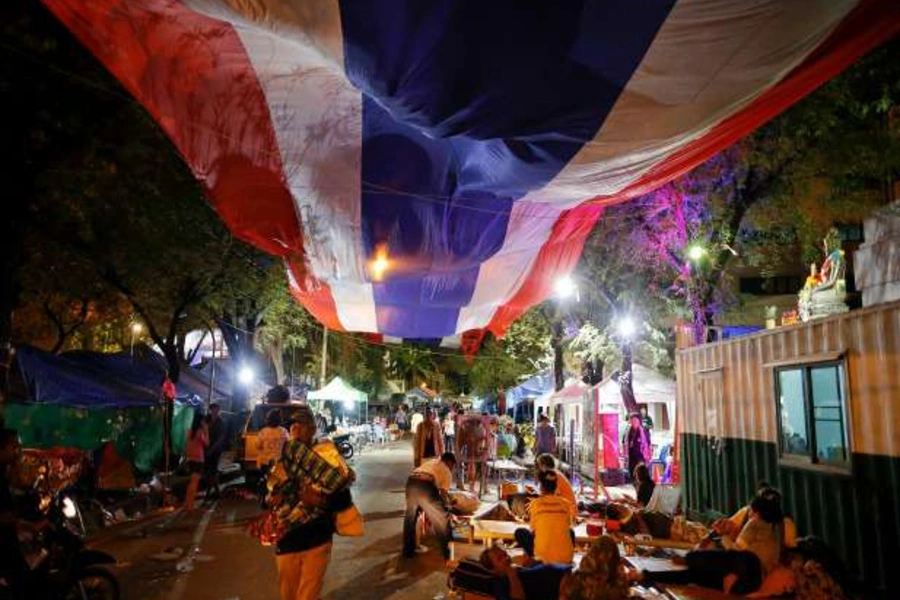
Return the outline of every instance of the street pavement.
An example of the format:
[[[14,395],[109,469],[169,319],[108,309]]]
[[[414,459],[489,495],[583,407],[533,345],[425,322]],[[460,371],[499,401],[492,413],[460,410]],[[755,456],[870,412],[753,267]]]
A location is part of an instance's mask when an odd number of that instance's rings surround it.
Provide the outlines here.
[[[278,588],[273,549],[262,546],[246,533],[246,525],[261,512],[255,500],[230,493],[212,507],[186,514],[177,510],[137,524],[99,542],[96,546],[114,554],[120,563],[116,569],[122,589],[122,600],[278,600]],[[426,539],[429,551],[412,559],[400,558],[405,481],[413,462],[409,441],[391,442],[382,448],[367,449],[352,461],[358,475],[354,490],[354,500],[365,517],[365,535],[359,539],[335,536],[333,552],[322,596],[323,600],[430,600],[446,593],[447,571],[435,541]]]

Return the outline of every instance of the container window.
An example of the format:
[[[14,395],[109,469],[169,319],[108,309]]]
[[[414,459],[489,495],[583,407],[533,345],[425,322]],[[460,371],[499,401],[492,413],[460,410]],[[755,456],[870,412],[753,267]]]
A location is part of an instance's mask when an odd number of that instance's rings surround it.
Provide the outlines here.
[[[837,365],[810,368],[810,376],[812,384],[812,397],[813,415],[816,443],[816,452],[817,458],[820,462],[833,464],[843,464],[848,462],[848,452],[844,428],[841,371]]]
[[[786,454],[799,455],[808,455],[810,450],[807,426],[807,415],[804,391],[803,368],[781,369],[778,374],[781,422],[782,452]]]
[[[816,464],[830,465],[842,467],[849,464],[850,457],[846,418],[846,400],[844,396],[844,366],[840,361],[787,367],[776,370],[776,378],[781,446],[781,455],[800,456]]]

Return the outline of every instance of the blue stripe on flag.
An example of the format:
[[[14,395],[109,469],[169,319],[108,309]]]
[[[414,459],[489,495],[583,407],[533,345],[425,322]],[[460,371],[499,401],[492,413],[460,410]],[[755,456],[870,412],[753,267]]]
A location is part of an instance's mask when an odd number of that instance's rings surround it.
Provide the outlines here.
[[[397,122],[371,99],[364,97],[363,116],[365,143],[362,164],[363,196],[361,204],[364,248],[370,256],[379,244],[387,244],[391,266],[384,282],[373,284],[378,329],[382,334],[400,337],[411,333],[417,337],[440,337],[455,330],[459,309],[470,300],[477,280],[479,264],[497,251],[504,239],[511,202],[507,199],[497,199],[487,194],[459,193],[456,188],[456,169],[451,146],[445,141],[426,138],[407,125]]]
[[[365,248],[370,255],[378,244],[387,244],[393,264],[385,282],[374,285],[379,332],[397,336],[438,337],[454,334],[459,308],[471,301],[480,265],[502,246],[512,201],[549,182],[599,129],[671,9],[675,0],[608,0],[601,2],[547,2],[523,8],[522,2],[502,1],[340,0],[346,74],[363,93],[362,219]]]

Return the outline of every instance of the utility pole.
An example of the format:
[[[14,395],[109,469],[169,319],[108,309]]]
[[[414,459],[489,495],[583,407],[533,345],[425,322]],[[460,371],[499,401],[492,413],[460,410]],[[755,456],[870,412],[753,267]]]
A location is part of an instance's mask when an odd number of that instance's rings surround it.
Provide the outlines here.
[[[327,356],[328,338],[328,330],[327,326],[323,326],[323,339],[321,359],[320,380],[320,389],[325,387],[326,381]]]

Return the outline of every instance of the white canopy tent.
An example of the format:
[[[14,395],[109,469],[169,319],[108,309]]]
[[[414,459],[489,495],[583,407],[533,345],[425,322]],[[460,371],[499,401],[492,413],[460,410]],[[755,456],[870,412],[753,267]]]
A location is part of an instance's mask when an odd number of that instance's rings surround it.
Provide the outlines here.
[[[636,400],[640,404],[646,404],[659,430],[662,430],[661,418],[663,414],[661,407],[665,406],[665,412],[667,424],[665,438],[673,436],[674,425],[676,386],[676,381],[652,369],[633,362],[633,388]],[[621,395],[618,384],[608,377],[598,385],[597,392],[599,396],[601,411],[605,409],[612,409],[623,414],[625,410],[621,400]]]
[[[664,375],[654,370],[634,362],[632,366],[633,374],[633,387],[637,401],[644,404],[659,403],[673,403],[675,399],[675,380]],[[602,404],[614,404],[622,401],[618,385],[608,377],[601,382],[599,391]]]
[[[365,404],[365,421],[368,421],[368,394],[351,386],[339,377],[336,376],[324,387],[319,390],[308,392],[307,397],[307,401],[322,401],[329,400],[342,402],[346,406],[351,406],[361,402]]]

